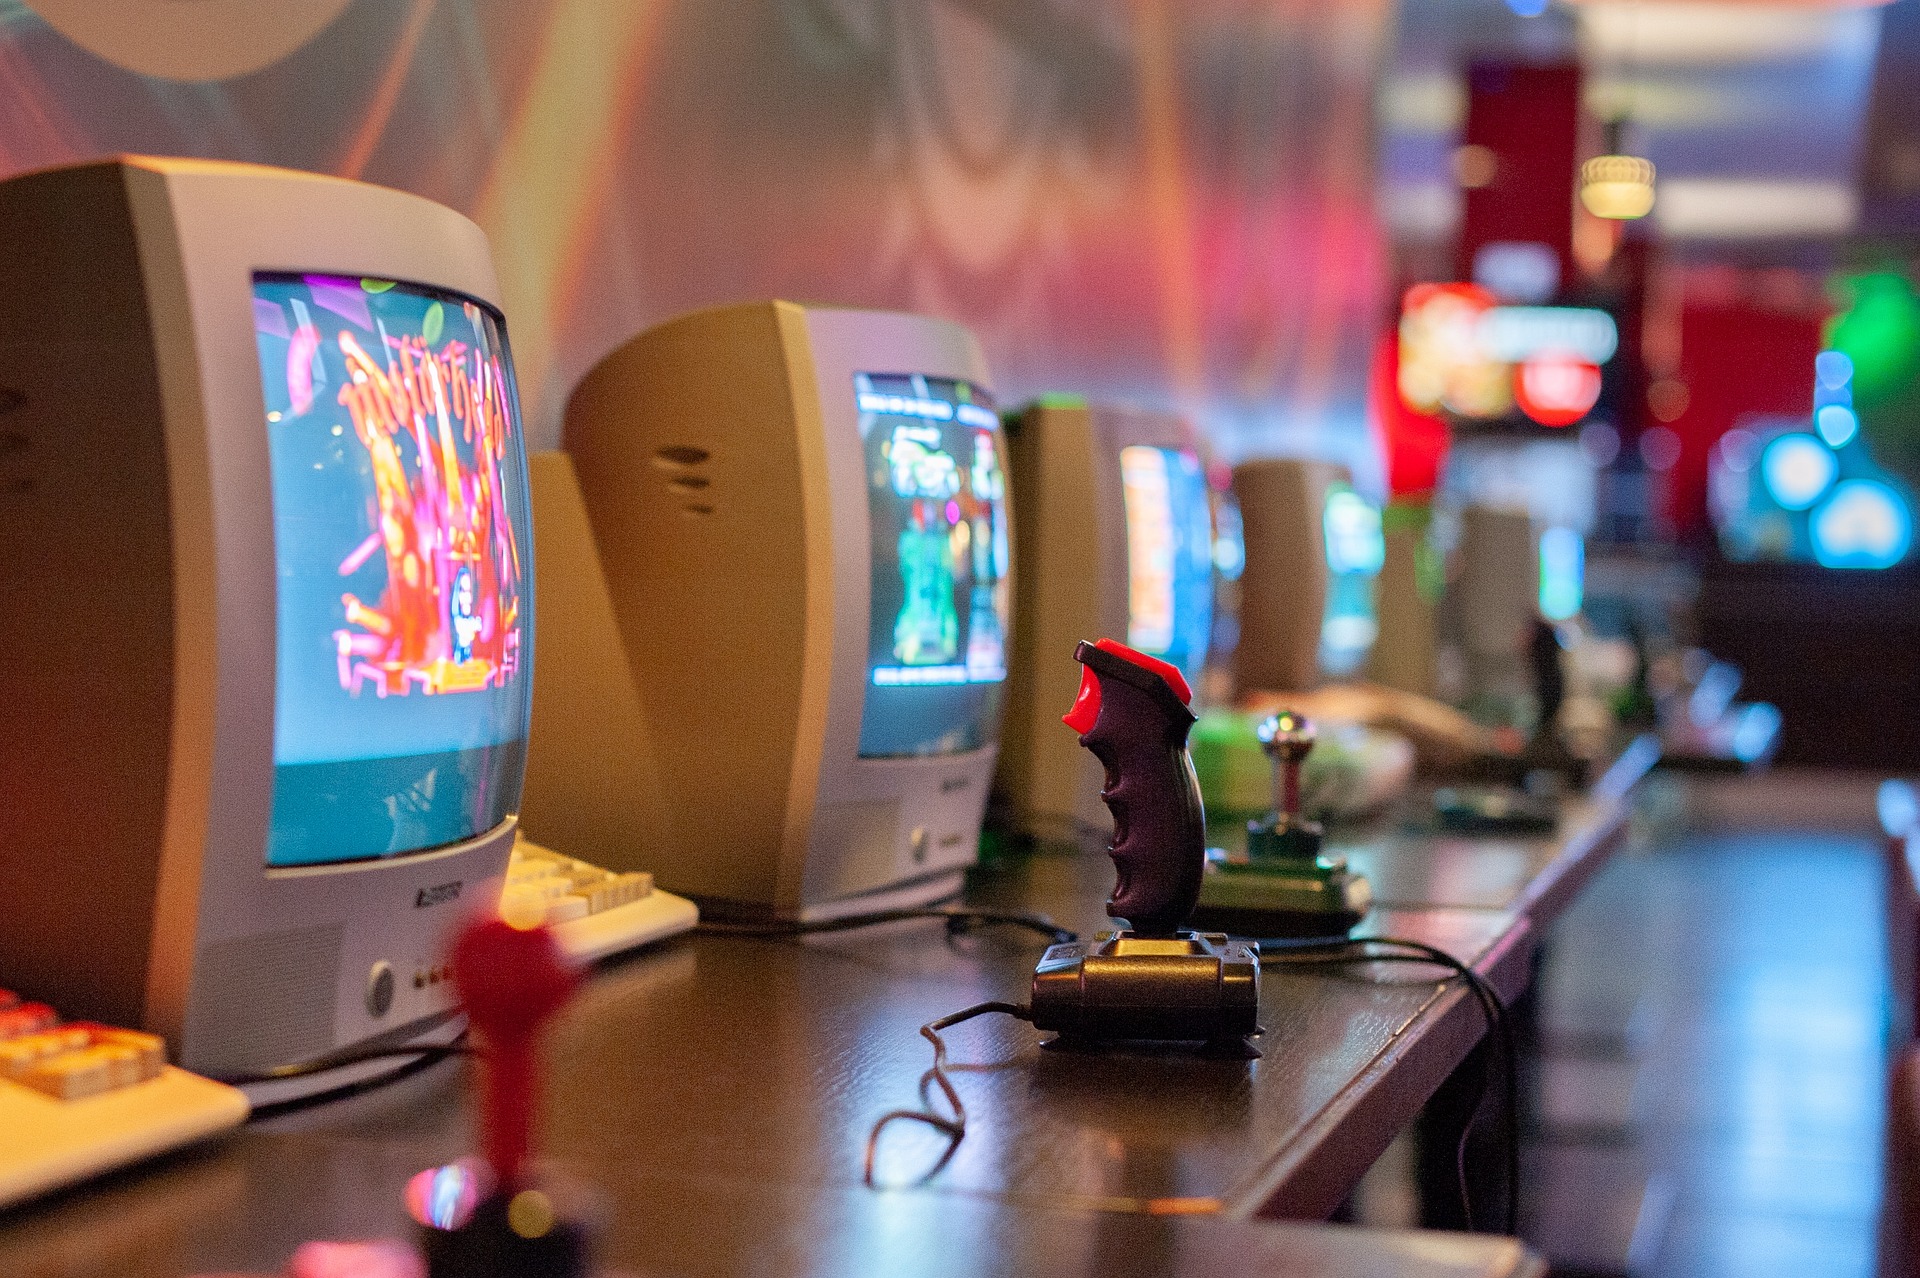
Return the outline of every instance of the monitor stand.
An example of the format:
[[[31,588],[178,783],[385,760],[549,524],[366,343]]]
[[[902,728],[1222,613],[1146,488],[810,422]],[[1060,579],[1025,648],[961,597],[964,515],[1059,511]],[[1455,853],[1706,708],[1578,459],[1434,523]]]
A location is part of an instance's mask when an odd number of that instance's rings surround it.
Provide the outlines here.
[[[421,1060],[420,1056],[397,1055],[343,1064],[293,1078],[237,1084],[256,1112],[264,1108],[307,1099],[330,1092],[376,1083],[409,1070]],[[454,1044],[467,1029],[467,1018],[463,1012],[455,1011],[343,1049],[339,1054],[347,1058],[372,1050],[438,1049]]]

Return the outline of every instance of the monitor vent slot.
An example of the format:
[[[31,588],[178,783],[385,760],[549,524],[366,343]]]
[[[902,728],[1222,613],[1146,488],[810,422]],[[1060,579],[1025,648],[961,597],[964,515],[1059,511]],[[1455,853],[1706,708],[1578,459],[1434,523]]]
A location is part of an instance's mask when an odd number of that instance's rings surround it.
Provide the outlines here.
[[[655,468],[667,474],[666,486],[671,498],[677,502],[683,515],[698,518],[712,515],[715,509],[711,491],[713,479],[701,470],[712,458],[711,451],[698,446],[683,444],[660,447],[653,453],[652,462]]]
[[[344,928],[336,924],[236,938],[207,946],[197,957],[181,1064],[205,1074],[232,1075],[307,1060],[325,1053],[333,1044],[335,998]]]

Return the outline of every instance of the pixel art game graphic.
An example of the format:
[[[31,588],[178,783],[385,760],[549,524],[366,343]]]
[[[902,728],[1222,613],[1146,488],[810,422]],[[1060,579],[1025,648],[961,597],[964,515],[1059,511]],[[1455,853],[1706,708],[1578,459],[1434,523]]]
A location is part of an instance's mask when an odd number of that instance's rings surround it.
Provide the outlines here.
[[[302,844],[292,863],[346,856],[340,831],[355,829],[376,855],[451,842],[485,829],[511,801],[502,788],[521,756],[491,749],[524,739],[526,724],[527,502],[517,407],[501,324],[491,311],[469,299],[416,285],[318,275],[257,274],[253,301],[273,473],[279,640],[274,833]]]
[[[858,374],[854,389],[867,462],[873,557],[868,685],[859,752],[867,757],[948,753],[982,745],[1004,679],[1011,604],[1005,476],[998,451],[998,420],[985,393],[962,382],[911,375]]]

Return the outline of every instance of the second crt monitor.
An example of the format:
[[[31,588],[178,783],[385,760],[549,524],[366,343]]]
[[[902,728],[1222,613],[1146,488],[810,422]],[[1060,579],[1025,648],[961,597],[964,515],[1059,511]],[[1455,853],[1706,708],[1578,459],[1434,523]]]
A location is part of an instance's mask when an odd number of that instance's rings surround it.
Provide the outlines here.
[[[954,891],[977,853],[979,827],[996,753],[1012,604],[1010,516],[1002,439],[978,345],[957,325],[913,316],[762,302],[699,312],[646,331],[606,358],[583,381],[568,404],[565,431],[658,761],[656,847],[638,851],[666,888],[696,897],[710,913],[816,918],[939,898]]]
[[[1210,485],[1203,443],[1184,419],[1171,414],[1051,397],[1029,406],[1012,424],[1012,469],[1018,508],[1019,607],[1002,754],[996,784],[995,822],[1017,833],[1060,840],[1110,832],[1112,818],[1100,801],[1101,765],[1059,721],[1076,696],[1082,668],[1071,658],[1077,642],[1111,635],[1178,668],[1191,685],[1200,688],[1215,628],[1215,507],[1223,497]]]

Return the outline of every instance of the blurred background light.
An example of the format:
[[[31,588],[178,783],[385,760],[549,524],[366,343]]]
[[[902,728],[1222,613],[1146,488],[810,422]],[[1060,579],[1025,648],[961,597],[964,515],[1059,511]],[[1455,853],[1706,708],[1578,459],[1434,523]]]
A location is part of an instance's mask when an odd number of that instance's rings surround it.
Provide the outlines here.
[[[1889,486],[1877,480],[1845,480],[1834,488],[1833,495],[1813,516],[1811,530],[1816,560],[1825,567],[1879,569],[1893,566],[1906,556],[1912,538],[1911,514],[1904,499]]]
[[[1858,431],[1858,419],[1852,410],[1842,405],[1829,405],[1819,409],[1815,417],[1816,427],[1821,438],[1830,446],[1837,449],[1849,442]]]
[[[1515,400],[1524,414],[1539,424],[1551,427],[1570,426],[1581,420],[1597,404],[1602,388],[1601,370],[1595,365],[1571,356],[1543,355],[1529,360],[1521,365],[1515,381]]]
[[[1844,181],[1677,178],[1662,182],[1658,221],[1662,232],[1672,238],[1701,239],[1746,239],[1787,237],[1838,236],[1850,231],[1856,222],[1859,200],[1850,183]]]
[[[1644,217],[1653,209],[1655,201],[1655,166],[1647,159],[1626,155],[1602,155],[1587,161],[1581,168],[1580,200],[1588,211],[1596,217],[1615,220],[1631,220]]]
[[[1551,299],[1560,283],[1560,263],[1557,253],[1547,244],[1529,241],[1496,241],[1481,246],[1473,257],[1473,282],[1489,290],[1503,301],[1518,303],[1542,303]]]
[[[1539,607],[1543,616],[1552,621],[1567,621],[1579,613],[1583,600],[1584,564],[1584,540],[1576,531],[1565,527],[1552,527],[1542,533],[1539,547],[1540,565]]]
[[[1819,440],[1806,434],[1790,433],[1777,437],[1764,450],[1761,461],[1762,478],[1769,495],[1782,507],[1789,510],[1803,510],[1813,505],[1833,482],[1837,471],[1837,462],[1832,452]]]
[[[1676,432],[1664,426],[1654,426],[1643,431],[1639,443],[1639,452],[1643,462],[1650,471],[1664,472],[1672,469],[1679,460],[1683,449],[1682,442]]]

